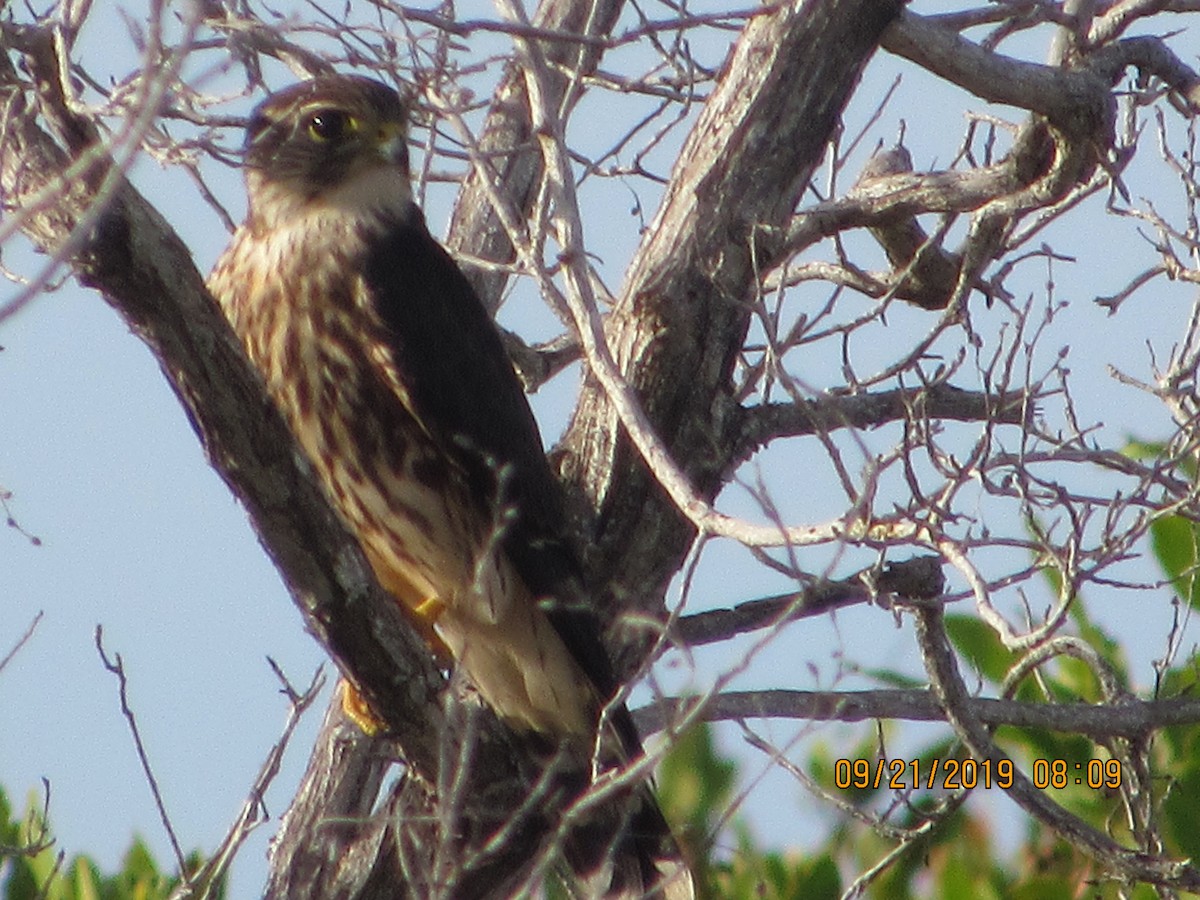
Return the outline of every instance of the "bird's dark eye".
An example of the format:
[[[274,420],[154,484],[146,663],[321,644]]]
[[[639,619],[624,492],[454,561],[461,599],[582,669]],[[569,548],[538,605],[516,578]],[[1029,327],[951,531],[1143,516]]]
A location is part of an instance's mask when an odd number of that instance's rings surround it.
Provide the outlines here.
[[[353,117],[339,110],[333,109],[322,109],[311,114],[308,119],[307,129],[310,136],[316,141],[327,142],[339,140],[355,128],[356,123]]]

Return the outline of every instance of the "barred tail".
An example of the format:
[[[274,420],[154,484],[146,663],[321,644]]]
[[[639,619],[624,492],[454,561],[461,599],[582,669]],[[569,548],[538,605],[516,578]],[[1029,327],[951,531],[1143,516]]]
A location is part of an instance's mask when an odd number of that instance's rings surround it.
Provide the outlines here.
[[[679,845],[663,815],[649,786],[643,786],[638,796],[639,804],[630,824],[630,838],[641,869],[643,896],[668,900],[695,900],[696,892],[691,871]]]
[[[574,829],[564,850],[572,878],[572,891],[577,900],[692,900],[696,897],[692,876],[682,852],[660,810],[649,786],[641,786],[625,805],[628,811],[618,823],[613,815],[613,806],[590,815],[584,825]]]

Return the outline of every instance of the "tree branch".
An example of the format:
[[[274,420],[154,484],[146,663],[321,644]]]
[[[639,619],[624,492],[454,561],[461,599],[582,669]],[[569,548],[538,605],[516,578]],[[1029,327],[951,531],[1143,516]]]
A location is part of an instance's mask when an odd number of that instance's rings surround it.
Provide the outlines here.
[[[1106,79],[1087,68],[1068,69],[1022,61],[986,49],[925,17],[905,11],[883,35],[882,46],[890,52],[905,58],[987,101],[1014,106],[1040,114],[1065,133],[1077,139],[1089,139],[1107,130],[1112,122],[1111,99]]]
[[[841,580],[821,580],[800,591],[742,602],[730,608],[707,611],[682,617],[677,622],[672,636],[688,647],[723,641],[743,633],[821,614],[851,605],[872,601],[886,594],[916,599],[939,596],[945,587],[940,558],[932,556],[925,556],[888,564],[882,571],[869,569]]]
[[[333,702],[328,709],[299,788],[271,844],[269,880],[264,896],[281,900],[313,898],[352,897],[364,900],[377,896],[378,887],[368,889],[368,885],[389,873],[375,873],[389,824],[388,819],[371,815],[387,770],[394,764],[394,755],[388,751],[387,742],[368,738],[358,726],[348,721],[340,702]],[[416,894],[408,883],[409,896]]]
[[[739,303],[758,280],[755,248],[764,233],[788,220],[882,31],[900,7],[891,0],[862,0],[852,4],[814,1],[785,5],[748,23],[677,162],[661,206],[631,266],[620,299],[605,324],[604,338],[624,379],[640,399],[649,424],[698,497],[714,497],[725,468],[721,440],[729,432],[719,399],[728,389],[730,373],[748,323],[747,309]],[[697,527],[681,514],[623,434],[630,422],[619,419],[604,387],[589,378],[560,450],[559,460],[585,534],[591,537],[585,560],[593,585],[604,586],[612,607],[633,607],[652,614],[660,608],[666,583],[680,565]],[[633,665],[643,652],[634,649]]]
[[[751,718],[801,719],[815,721],[858,722],[872,720],[947,721],[947,715],[932,690],[803,691],[776,689],[723,693],[708,697],[664,698],[632,712],[639,731],[646,735],[667,728],[692,712],[698,702],[703,705],[698,717],[705,721],[735,721]],[[1164,728],[1200,724],[1200,701],[1183,698],[1158,701],[1129,700],[1118,705],[1031,703],[1006,699],[968,697],[967,710],[981,725],[991,728],[1004,725],[1082,735],[1100,741],[1116,737],[1139,738]]]
[[[50,112],[81,138],[76,158],[85,160],[84,170],[65,185],[61,176],[75,162],[37,124],[28,92],[4,54],[0,58],[0,107],[7,112],[0,154],[0,189],[6,209],[27,209],[20,227],[40,248],[71,266],[82,284],[97,289],[151,349],[181,401],[215,469],[244,504],[260,539],[281,573],[310,630],[388,724],[408,764],[428,783],[436,785],[447,747],[456,743],[443,726],[442,696],[446,683],[423,640],[415,633],[393,599],[377,585],[358,548],[317,487],[290,434],[205,286],[184,245],[161,217],[112,167],[102,148],[86,146],[89,124],[77,122],[64,105]],[[553,813],[552,804],[536,816],[514,817],[536,773],[520,768],[528,759],[494,717],[482,711],[472,717],[475,745],[469,777],[484,779],[491,790],[470,792],[461,812],[463,827],[452,831],[456,853],[484,844],[503,822],[512,839],[461,876],[452,893],[465,897],[520,876],[547,830],[538,816]],[[27,197],[58,194],[54,205],[28,207]],[[81,233],[78,223],[96,219],[96,228]]]
[[[1012,787],[1005,792],[1027,813],[1124,878],[1130,878],[1193,892],[1200,890],[1200,870],[1185,862],[1179,862],[1128,849],[1079,819],[1033,786],[1027,777],[1014,766]],[[935,696],[945,715],[970,754],[977,760],[988,760],[995,764],[1008,758],[992,739],[985,725],[977,716],[945,632],[942,608],[939,601],[914,604],[911,608],[916,620],[918,641]]]
[[[522,221],[531,208],[544,166],[534,140],[528,93],[522,68],[515,60],[509,64],[493,96],[477,149],[477,164],[471,168],[456,201],[448,231],[447,244],[452,251],[467,251],[475,257],[506,264],[516,259],[515,249],[488,194],[492,188],[508,199]],[[624,7],[624,0],[542,0],[531,23],[542,50],[554,65],[555,78],[543,88],[552,95],[547,100],[557,107],[574,105],[577,82],[597,69],[605,42]],[[493,311],[498,307],[508,276],[504,266],[479,267],[467,264],[463,268],[479,294]],[[544,40],[546,34],[563,35],[569,39]],[[573,36],[598,40],[573,41]],[[484,182],[491,178],[493,187]]]
[[[822,202],[797,214],[781,233],[777,244],[768,246],[771,264],[776,264],[825,238],[845,230],[883,225],[931,212],[948,213],[973,211],[999,196],[1019,190],[1023,184],[1013,160],[1009,159],[994,165],[960,172],[950,171],[890,174],[861,183],[846,197]]]
[[[731,461],[738,464],[774,439],[828,433],[843,428],[870,428],[905,419],[974,421],[1025,426],[1031,419],[1036,409],[1033,399],[1023,392],[996,395],[965,390],[946,384],[937,384],[916,390],[896,389],[852,395],[824,394],[804,403],[777,403],[744,408],[738,418],[729,444]]]

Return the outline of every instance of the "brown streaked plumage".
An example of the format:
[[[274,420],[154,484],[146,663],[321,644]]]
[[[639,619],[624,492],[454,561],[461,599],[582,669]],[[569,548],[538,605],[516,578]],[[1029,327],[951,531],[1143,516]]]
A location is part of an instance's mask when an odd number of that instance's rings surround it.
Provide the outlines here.
[[[245,159],[249,212],[208,282],[339,512],[358,539],[381,584],[399,600],[439,654],[450,657],[501,717],[517,729],[536,732],[588,759],[602,708],[617,688],[584,594],[535,422],[488,313],[452,260],[429,234],[409,189],[405,105],[397,93],[378,82],[345,75],[307,81],[273,95],[258,107],[248,125]],[[691,897],[691,880],[648,789],[637,794],[628,829],[614,840],[615,852],[595,855],[605,896],[635,897],[654,884],[669,897]],[[604,765],[617,765],[641,751],[627,713],[621,708],[600,741]]]

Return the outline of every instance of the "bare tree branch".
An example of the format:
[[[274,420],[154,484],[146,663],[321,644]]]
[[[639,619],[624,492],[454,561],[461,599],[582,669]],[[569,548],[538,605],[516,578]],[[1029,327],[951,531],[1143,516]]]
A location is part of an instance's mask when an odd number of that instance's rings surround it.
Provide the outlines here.
[[[819,160],[827,137],[880,33],[898,9],[882,0],[853,5],[812,3],[783,8],[748,24],[717,91],[710,97],[677,162],[668,192],[631,266],[620,298],[603,331],[623,381],[641,402],[647,422],[684,479],[662,493],[663,472],[644,469],[633,454],[645,455],[650,448],[644,429],[611,406],[615,384],[587,383],[560,452],[559,460],[592,543],[585,560],[597,583],[623,604],[653,612],[668,579],[678,567],[699,523],[711,523],[705,514],[680,516],[679,504],[715,495],[723,465],[711,452],[727,429],[712,401],[723,392],[749,319],[738,301],[747,296],[756,278],[754,248],[762,235],[786,221]],[[637,451],[619,436],[632,425],[640,430]],[[630,547],[656,547],[655,554],[630,555]],[[803,48],[828,47],[818,61]],[[771,130],[748,127],[761,119],[773,122]]]
[[[171,845],[180,872],[184,872],[186,868],[185,859],[174,828],[166,808],[166,804],[151,765],[134,712],[129,704],[128,695],[128,680],[124,669],[122,657],[119,653],[110,658],[103,645],[102,627],[97,625],[94,635],[95,647],[106,670],[115,676],[118,681],[121,712],[127,723],[136,748],[137,756],[153,798],[161,823]]]
[[[702,700],[699,716],[703,721],[714,721],[768,718],[847,722],[882,720],[937,722],[947,721],[947,716],[936,695],[929,690],[808,691],[773,689],[760,691],[726,692]],[[1200,701],[1184,698],[1156,701],[1127,700],[1119,705],[1032,703],[1005,699],[970,697],[966,703],[971,715],[982,725],[992,728],[1002,725],[1084,735],[1099,742],[1117,737],[1140,738],[1163,729],[1200,723]],[[639,730],[647,734],[667,728],[696,705],[695,698],[665,698],[633,712]]]
[[[1193,892],[1200,889],[1200,870],[1186,862],[1164,859],[1124,847],[1082,821],[1033,786],[1023,773],[1014,768],[1014,785],[1007,792],[1014,801],[1036,819],[1114,871],[1135,877],[1139,880]],[[918,639],[935,696],[944,713],[969,752],[976,760],[989,760],[994,764],[1007,759],[976,715],[945,633],[941,607],[937,600],[911,607],[916,618]]]
[[[883,45],[889,52],[899,55],[986,100],[1018,107],[1040,114],[1064,132],[1077,138],[1089,139],[1103,134],[1112,122],[1111,99],[1104,75],[1087,69],[1068,70],[1014,59],[986,50],[922,16],[906,11],[884,35]]]
[[[110,173],[104,154],[91,152],[89,132],[62,106],[53,112],[79,140],[78,152],[88,153],[84,177],[72,181],[70,193],[63,192],[62,176],[71,160],[35,123],[26,89],[5,59],[0,62],[0,104],[7,112],[0,168],[0,189],[8,205],[21,207],[23,198],[48,190],[60,191],[59,204],[34,209],[20,227],[48,252],[71,264],[81,282],[100,291],[156,354],[206,448],[210,461],[248,508],[257,531],[285,579],[310,628],[375,709],[383,710],[408,762],[430,783],[435,783],[447,741],[440,714],[444,677],[396,604],[375,583],[357,545],[334,514],[296,452],[289,432],[265,394],[181,243],[161,217],[119,176],[102,197],[95,193]],[[531,854],[522,839],[536,845],[545,829],[527,818],[518,828],[504,812],[502,795],[495,793],[463,812],[476,830],[456,834],[464,846],[489,838],[497,820],[510,823],[513,842],[464,875],[455,889],[469,896],[478,886],[518,875]],[[506,786],[516,807],[526,795],[506,731],[492,718],[488,730],[481,730],[477,752],[490,783]],[[82,241],[75,237],[82,216],[96,217],[101,209],[96,227]]]
[[[392,876],[391,865],[378,872],[378,862],[388,859],[384,852],[388,821],[371,815],[385,775],[395,761],[386,741],[369,738],[347,718],[339,701],[329,706],[304,777],[271,845],[270,880],[264,895],[269,898],[375,897],[383,890],[380,882]]]
[[[308,687],[301,693],[297,693],[274,661],[269,659],[269,663],[282,684],[290,703],[287,719],[280,737],[268,753],[238,816],[221,842],[202,867],[196,873],[184,873],[183,883],[171,894],[170,900],[201,900],[216,895],[227,878],[231,864],[252,831],[268,819],[264,795],[279,773],[283,757],[298,724],[324,687],[325,679],[321,666],[317,669]]]
[[[939,558],[926,556],[889,564],[883,571],[866,570],[843,580],[818,580],[801,591],[742,602],[731,608],[713,610],[681,617],[676,623],[673,638],[690,647],[726,640],[739,634],[821,614],[853,604],[875,601],[888,594],[911,598],[928,598],[940,595],[944,588]]]
[[[1021,395],[994,396],[960,389],[947,384],[939,384],[918,390],[895,389],[882,392],[843,396],[826,395],[805,403],[778,403],[745,409],[729,443],[731,461],[740,462],[774,439],[831,432],[841,428],[870,428],[911,418],[936,420],[987,421],[1002,424],[1022,425],[1031,419],[1036,407],[1033,398]]]
[[[513,246],[487,195],[482,179],[493,178],[523,220],[533,204],[533,193],[543,174],[542,160],[535,148],[528,94],[521,68],[514,60],[494,94],[475,156],[481,163],[472,168],[458,196],[448,232],[448,247],[494,262],[508,263],[517,258]],[[598,46],[585,39],[575,44],[572,38],[595,39],[602,47],[625,5],[621,0],[542,0],[533,18],[531,38],[553,38],[540,44],[557,74],[544,88],[552,93],[545,100],[567,114],[578,98],[579,80],[594,72],[601,58]],[[486,269],[469,266],[465,268],[479,294],[493,310],[498,306],[507,277],[501,268]]]
[[[12,647],[0,660],[0,672],[2,672],[21,649],[32,637],[43,617],[43,612],[39,611],[34,617],[25,631]]]

